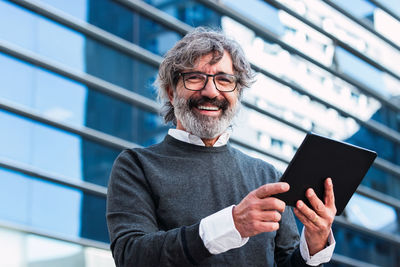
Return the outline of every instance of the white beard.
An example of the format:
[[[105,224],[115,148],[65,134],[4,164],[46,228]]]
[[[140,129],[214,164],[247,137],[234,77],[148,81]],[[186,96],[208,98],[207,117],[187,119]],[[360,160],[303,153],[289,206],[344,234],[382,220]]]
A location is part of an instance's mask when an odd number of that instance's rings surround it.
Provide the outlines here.
[[[186,131],[201,138],[207,139],[211,139],[216,137],[220,135],[227,130],[229,126],[231,126],[232,121],[239,109],[240,105],[239,101],[233,106],[228,106],[222,113],[219,117],[213,117],[196,113],[189,106],[188,100],[180,97],[176,92],[173,99],[174,113],[178,121],[179,120]]]

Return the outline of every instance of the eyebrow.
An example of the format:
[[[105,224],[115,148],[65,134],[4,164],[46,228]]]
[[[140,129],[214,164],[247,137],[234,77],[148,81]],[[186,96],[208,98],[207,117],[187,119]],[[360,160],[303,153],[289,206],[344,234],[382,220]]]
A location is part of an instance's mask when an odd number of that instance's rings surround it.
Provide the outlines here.
[[[190,71],[186,73],[197,73],[206,74],[210,74],[208,73],[197,70],[192,70],[194,71]],[[218,72],[213,75],[222,74],[234,75],[233,76],[236,74],[230,73],[228,73],[221,71]]]

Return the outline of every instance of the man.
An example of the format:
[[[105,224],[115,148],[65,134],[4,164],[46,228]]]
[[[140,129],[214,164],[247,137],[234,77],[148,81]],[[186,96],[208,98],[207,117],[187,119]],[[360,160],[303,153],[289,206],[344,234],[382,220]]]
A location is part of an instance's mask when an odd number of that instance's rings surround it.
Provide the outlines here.
[[[166,109],[164,119],[175,123],[177,129],[171,129],[162,143],[143,149],[127,149],[120,154],[113,167],[108,190],[107,217],[113,255],[117,266],[296,266],[317,265],[330,260],[334,246],[331,227],[336,211],[331,179],[326,180],[325,200],[321,201],[310,188],[306,193],[313,210],[299,200],[294,212],[305,227],[300,241],[292,210],[272,195],[290,190],[288,184],[279,182],[280,175],[273,166],[261,160],[249,157],[228,144],[229,134],[227,130],[237,112],[243,88],[251,85],[253,76],[250,66],[238,44],[221,33],[199,27],[182,39],[168,52],[160,67],[157,83],[159,87],[159,98],[165,102]]]

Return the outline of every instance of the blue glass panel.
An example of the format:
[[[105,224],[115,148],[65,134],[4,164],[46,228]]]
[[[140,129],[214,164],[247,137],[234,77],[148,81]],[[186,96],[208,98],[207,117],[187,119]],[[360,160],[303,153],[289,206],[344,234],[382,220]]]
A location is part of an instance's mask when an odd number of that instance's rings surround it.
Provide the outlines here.
[[[279,16],[279,11],[275,8],[271,6],[264,1],[256,0],[239,0],[241,1],[233,0],[224,0],[224,3],[228,6],[236,10],[241,14],[246,16],[250,19],[265,27],[269,30],[280,36],[284,34],[285,30],[284,26],[281,22]]]
[[[120,101],[108,97],[94,91],[90,91],[88,97],[87,103],[86,126],[108,133],[144,146],[153,144],[160,140],[166,133],[168,128],[163,122],[161,117],[157,114],[149,113]]]
[[[81,214],[81,223],[80,236],[86,238],[98,240],[98,241],[109,242],[106,220],[106,200],[107,199],[87,194],[85,194],[82,199]]]
[[[61,234],[67,237],[83,237],[105,242],[109,242],[105,219],[105,198],[93,196],[89,194],[85,194],[78,190],[40,180],[15,172],[0,168],[0,220],[4,220],[33,227],[36,229],[56,234]]]
[[[34,48],[37,41],[36,35],[35,24],[35,18],[32,14],[28,14],[24,9],[20,8],[15,5],[5,1],[0,1],[0,39],[17,44],[22,47],[29,48]],[[11,24],[14,27],[10,27]]]
[[[352,1],[344,0],[331,0],[356,17],[363,20],[369,22],[372,27],[374,22],[373,13],[377,7],[372,3],[367,0],[350,0]],[[396,0],[378,0],[379,3],[398,16],[400,16],[400,1]]]
[[[375,5],[364,0],[350,0],[352,1],[344,0],[333,0],[332,2],[336,3],[338,5],[356,17],[360,19],[365,19],[364,21],[368,20],[371,25],[372,23],[373,18],[373,14],[375,7]]]
[[[12,58],[0,53],[0,73],[3,75],[0,75],[0,82],[1,86],[0,97],[8,100],[20,103],[27,106],[32,106],[32,100],[33,94],[32,89],[34,82],[34,74],[35,70],[26,64],[22,64],[16,60]],[[16,73],[18,73],[18,79],[14,78]]]
[[[97,143],[86,140],[82,140],[82,170],[83,176],[85,181],[97,184],[103,186],[107,186],[113,163],[120,152],[120,151],[103,146]]]
[[[41,169],[60,174],[77,179],[81,179],[81,168],[80,161],[81,149],[80,138],[74,135],[66,133],[62,131],[31,122],[20,117],[1,111],[0,112],[0,124],[8,127],[0,127],[0,139],[1,145],[0,156],[1,156],[32,165]]]
[[[0,84],[2,84],[4,89],[0,93],[0,97],[23,105],[32,108],[41,114],[61,122],[71,123],[81,125],[84,123],[84,119],[85,105],[87,89],[80,84],[44,70],[36,68],[21,61],[0,53],[0,72],[5,75],[0,75]],[[18,73],[18,79],[15,78],[15,73]]]
[[[46,116],[58,121],[80,125],[84,124],[85,114],[86,110],[85,109],[87,97],[87,91],[86,87],[80,84],[49,72],[36,69],[35,76],[35,82],[33,86],[34,93],[32,96],[34,104],[34,108],[40,113]]]
[[[166,0],[149,0],[145,1],[157,8],[168,14],[189,25],[195,27],[199,26],[220,27],[221,25],[221,15],[196,1],[187,0],[179,1],[179,5],[177,2]]]
[[[393,97],[393,101],[395,101],[394,97],[388,89],[389,83],[387,79],[384,79],[384,74],[379,70],[358,58],[341,48],[336,48],[336,57],[338,65],[340,70],[346,74],[370,88],[389,98]],[[398,131],[400,128],[397,112],[394,111],[385,107],[383,107],[374,114],[372,118]]]
[[[88,0],[76,0],[72,1],[58,0],[42,0],[39,2],[41,2],[48,5],[60,10],[74,17],[84,21],[87,19],[88,8],[87,5]]]
[[[383,94],[389,95],[385,88],[385,84],[384,84],[382,72],[373,67],[367,63],[356,57],[343,49],[339,47],[336,50],[336,55],[338,64],[341,70],[345,73],[351,76],[357,80]]]
[[[0,246],[2,249],[2,256],[0,259],[0,266],[5,267],[39,266],[42,267],[48,266],[53,267],[91,267],[96,266],[111,267],[115,267],[110,249],[99,249],[89,246],[80,245],[73,242],[67,242],[37,234],[27,233],[12,229],[0,227]]]
[[[181,35],[133,11],[111,0],[102,0],[98,1],[90,1],[89,8],[88,22],[115,35],[144,48],[158,55],[163,55],[180,39]],[[157,6],[158,8],[162,8],[162,6]],[[176,2],[172,5],[176,6]]]
[[[81,207],[82,193],[77,190],[71,189],[46,182],[38,181],[32,181],[29,196],[30,208],[29,212],[30,218],[29,224],[34,227],[57,233],[61,233],[73,236],[78,236],[80,227],[80,211]]]
[[[78,136],[40,125],[33,125],[31,139],[31,164],[39,168],[66,175],[68,177],[75,177],[79,179],[82,179],[81,168],[81,138]]]
[[[377,1],[379,2],[384,6],[390,10],[398,16],[400,16],[400,1],[396,0],[381,0]]]
[[[393,163],[400,164],[400,159],[399,155],[400,151],[400,145],[396,144],[393,142],[363,127],[361,127],[355,134],[346,140],[347,142],[373,150],[377,151],[379,157],[383,158]]]
[[[9,114],[1,110],[0,111],[0,157],[3,157],[22,162],[27,163],[31,161],[31,138],[33,130],[32,125],[23,120]]]
[[[141,93],[146,96],[154,98],[154,91],[151,84],[154,80],[157,73],[157,68],[151,67],[140,62],[128,56],[100,43],[41,17],[37,16],[14,5],[0,2],[0,12],[6,12],[14,17],[21,17],[20,22],[15,22],[15,27],[4,27],[0,33],[0,38],[43,56],[53,61],[61,63],[67,67],[73,68],[74,70],[85,71],[107,81],[114,83],[127,89]],[[177,39],[163,31],[153,37],[160,41],[163,53],[173,45]],[[148,49],[154,48],[155,43],[152,41],[145,41],[153,35],[145,34],[140,34],[141,38],[135,40],[142,42],[142,46]],[[128,31],[123,31],[123,34],[132,34],[134,25],[131,18],[121,22],[121,26],[129,22],[130,27]],[[114,17],[107,13],[107,21],[102,22],[108,25],[116,25],[110,21]],[[7,25],[10,23],[7,19],[0,15],[0,25]],[[26,29],[35,34],[31,36],[25,33]],[[141,73],[136,77],[132,79],[132,73]],[[151,30],[146,28],[144,31]],[[96,5],[97,8],[101,7]]]
[[[371,118],[373,120],[381,123],[397,131],[400,131],[400,118],[399,113],[385,106],[383,106],[373,114]],[[396,97],[392,97],[394,98],[391,98],[392,103],[396,103]]]
[[[375,264],[379,266],[394,266],[398,263],[400,252],[399,248],[386,241],[381,240],[363,233],[334,224],[333,227],[333,231],[335,234],[335,238],[337,243],[335,249],[335,253],[357,259],[369,263]],[[335,265],[331,265],[327,264],[327,266],[337,266]]]
[[[398,176],[391,175],[382,170],[375,167],[372,167],[368,172],[364,178],[362,182],[363,185],[393,197],[396,198],[400,198],[400,180]]]
[[[84,43],[84,38],[79,34],[64,27],[54,23],[42,17],[40,17],[13,4],[0,2],[0,38],[17,45],[25,49],[33,51],[39,54],[80,70],[84,69],[83,53]],[[13,27],[8,26],[13,24]]]
[[[80,137],[54,128],[35,123],[29,120],[8,113],[0,110],[0,152],[0,156],[30,165],[41,170],[57,174],[72,179],[79,179],[88,180],[92,179],[88,175],[87,169],[92,168],[96,170],[96,179],[92,181],[104,186],[107,184],[109,174],[114,160],[120,151],[91,142]],[[88,154],[95,160],[87,161]],[[90,163],[90,167],[86,165]]]
[[[143,145],[153,144],[165,134],[167,129],[158,115],[147,112],[98,92],[89,90],[83,85],[47,71],[36,68],[19,60],[0,54],[0,72],[4,74],[0,76],[0,83],[6,88],[0,92],[0,97],[23,105],[33,109],[40,114],[60,122],[71,124],[79,127],[85,125],[94,129]],[[118,71],[108,72],[105,68],[97,68],[93,61],[93,67],[99,74],[108,76],[116,82],[133,84],[145,94],[149,94],[154,98],[155,90],[150,89],[153,77],[147,79],[147,82],[143,79],[143,75],[138,75],[137,79],[132,78],[129,71]],[[144,73],[154,74],[153,68],[143,64],[135,66]],[[139,85],[143,83],[148,83],[147,88]],[[18,79],[14,78],[14,73],[19,73]],[[107,63],[102,66],[109,66]]]
[[[390,227],[397,224],[397,219],[396,210],[392,207],[386,204],[380,202],[358,194],[356,192],[352,197],[346,207],[346,218],[351,222],[376,231],[381,231],[388,232],[392,234],[399,234],[397,227]]]
[[[51,0],[42,1],[57,9],[83,21],[86,21],[119,37],[143,47],[156,54],[163,55],[180,37],[180,35],[138,14],[111,0],[101,0],[91,1],[83,0],[73,1]],[[195,12],[191,18],[195,17],[194,15],[201,16],[199,12]]]
[[[4,169],[0,169],[1,177],[1,185],[0,189],[1,193],[1,209],[0,213],[1,219],[19,223],[38,228],[43,230],[77,236],[80,228],[80,224],[79,220],[80,212],[81,192],[75,190],[62,187],[42,181],[31,180],[27,176]],[[8,204],[13,203],[13,205]]]
[[[152,99],[156,99],[156,92],[152,85],[158,73],[158,69],[131,58],[108,47],[92,40],[87,40],[86,51],[86,71],[87,73],[117,85],[123,88],[140,94]]]
[[[0,168],[0,219],[12,221],[18,223],[25,223],[29,221],[29,216],[30,204],[28,198],[30,194],[31,188],[31,183],[26,180],[22,175]]]

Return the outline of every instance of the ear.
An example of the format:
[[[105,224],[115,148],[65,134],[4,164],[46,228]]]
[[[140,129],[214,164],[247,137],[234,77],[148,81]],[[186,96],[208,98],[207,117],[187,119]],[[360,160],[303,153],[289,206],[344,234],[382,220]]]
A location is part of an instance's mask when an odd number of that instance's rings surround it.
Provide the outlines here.
[[[167,91],[168,97],[171,103],[172,103],[173,99],[174,90],[169,86],[167,89]]]

